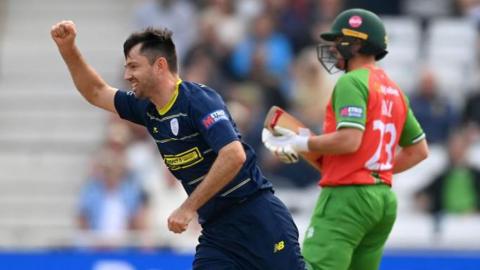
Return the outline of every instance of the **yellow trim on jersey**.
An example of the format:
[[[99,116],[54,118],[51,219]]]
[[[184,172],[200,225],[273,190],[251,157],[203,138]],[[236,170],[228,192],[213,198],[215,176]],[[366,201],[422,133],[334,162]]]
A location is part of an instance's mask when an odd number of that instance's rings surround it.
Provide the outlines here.
[[[169,101],[165,106],[161,108],[157,108],[157,110],[160,115],[164,115],[165,114],[171,109],[175,102],[178,96],[179,91],[179,87],[183,80],[179,79],[176,84],[175,90],[173,94],[173,95]]]
[[[346,36],[354,37],[359,38],[365,40],[369,39],[368,38],[368,34],[353,30],[347,28],[343,28],[342,30],[342,34]]]

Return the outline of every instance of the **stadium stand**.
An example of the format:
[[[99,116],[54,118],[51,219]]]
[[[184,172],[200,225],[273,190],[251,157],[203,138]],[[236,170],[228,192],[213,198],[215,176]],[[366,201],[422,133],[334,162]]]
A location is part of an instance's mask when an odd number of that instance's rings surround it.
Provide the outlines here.
[[[76,91],[49,35],[50,25],[62,19],[73,19],[80,31],[79,45],[90,63],[110,82],[119,83],[120,68],[123,63],[121,45],[132,28],[131,23],[134,0],[122,1],[110,0],[96,1],[52,0],[46,1],[22,0],[0,1],[0,124],[0,248],[52,247],[70,245],[75,228],[74,221],[75,205],[81,183],[85,179],[91,155],[104,137],[108,115],[88,105]],[[462,19],[434,19],[424,31],[420,19],[409,16],[383,17],[390,36],[389,55],[381,64],[407,93],[414,91],[419,71],[424,62],[430,65],[439,73],[441,89],[461,107],[477,68],[476,48],[478,33],[469,22]],[[446,217],[444,225],[444,236],[439,243],[435,235],[433,219],[417,210],[412,199],[413,194],[447,163],[444,146],[438,145],[432,147],[429,159],[416,168],[396,177],[394,188],[399,198],[399,217],[388,243],[388,248],[431,248],[440,243],[439,247],[478,248],[478,242],[468,236],[479,235],[476,231],[480,223],[478,217]],[[302,189],[279,189],[278,194],[290,208],[298,225],[302,238],[319,191],[317,185]],[[470,153],[470,160],[480,167],[480,144],[475,144]],[[441,1],[440,10],[446,1]],[[420,1],[407,1],[415,4]]]
[[[390,75],[406,93],[411,93],[414,89],[416,82],[415,78],[419,68],[418,63],[418,59],[421,58],[422,31],[420,21],[419,19],[413,17],[385,16],[382,19],[388,32],[389,52],[388,57],[379,62],[381,66],[385,67]]]
[[[129,17],[130,0],[120,2],[112,0],[102,1],[89,0],[83,1],[63,0],[41,1],[29,0],[25,1],[0,1],[5,7],[4,28],[0,57],[1,74],[0,89],[0,247],[18,247],[64,245],[73,229],[75,202],[81,181],[85,178],[87,163],[92,152],[103,137],[106,114],[90,106],[81,98],[73,86],[49,34],[51,25],[62,19],[71,19],[77,21],[82,34],[79,38],[80,46],[84,49],[85,55],[109,81],[115,81],[123,60],[121,46],[125,37],[129,32],[128,20],[108,20],[104,18]],[[111,44],[118,44],[113,50]]]
[[[477,46],[478,32],[473,21],[468,19],[448,18],[440,18],[431,20],[426,34],[427,38],[426,40],[425,49],[428,59],[429,66],[431,66],[440,81],[440,87],[442,92],[450,97],[458,107],[463,106],[464,99],[468,90],[472,87],[473,80],[472,79],[476,73],[477,63]]]

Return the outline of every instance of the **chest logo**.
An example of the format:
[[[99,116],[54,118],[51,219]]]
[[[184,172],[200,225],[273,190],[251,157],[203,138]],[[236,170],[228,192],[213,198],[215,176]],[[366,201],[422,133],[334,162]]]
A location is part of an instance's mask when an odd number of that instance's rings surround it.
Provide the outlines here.
[[[177,118],[175,118],[170,121],[171,132],[172,130],[173,135],[177,136],[179,131],[179,123]]]
[[[187,168],[192,166],[202,161],[204,158],[197,147],[188,150],[184,152],[172,155],[165,155],[163,156],[164,160],[165,163],[170,170],[174,171]]]

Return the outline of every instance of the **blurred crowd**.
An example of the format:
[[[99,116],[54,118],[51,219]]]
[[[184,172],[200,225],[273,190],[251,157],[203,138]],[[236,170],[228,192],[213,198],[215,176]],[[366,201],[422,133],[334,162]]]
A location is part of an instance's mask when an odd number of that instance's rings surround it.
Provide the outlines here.
[[[132,14],[133,31],[150,26],[172,29],[180,61],[180,75],[182,79],[206,84],[219,92],[225,100],[246,142],[256,149],[262,169],[277,188],[303,188],[315,185],[321,176],[304,162],[286,166],[267,153],[261,143],[261,131],[265,114],[272,105],[281,106],[296,116],[315,132],[321,132],[324,111],[337,76],[328,75],[318,62],[315,47],[319,40],[319,33],[327,29],[335,16],[344,9],[355,7],[366,8],[382,16],[417,16],[426,26],[434,16],[468,18],[480,25],[480,1],[474,0],[403,0],[382,1],[378,0],[211,0],[186,1],[178,0],[145,0],[139,2]],[[112,117],[103,144],[93,161],[90,176],[79,197],[78,224],[79,228],[97,235],[95,244],[100,247],[111,247],[129,231],[145,232],[146,237],[139,237],[142,245],[149,246],[150,232],[163,239],[161,245],[168,246],[175,240],[176,246],[183,241],[166,230],[166,220],[171,211],[186,197],[179,184],[165,168],[153,142],[142,128]],[[415,193],[414,197],[418,210],[437,215],[444,212],[467,214],[478,212],[480,208],[480,171],[466,161],[466,150],[478,141],[480,122],[480,85],[459,105],[440,92],[436,75],[427,65],[421,70],[415,89],[409,92],[411,106],[426,133],[429,143],[448,149],[448,165],[429,180],[427,185]],[[185,246],[192,245],[188,241],[198,233],[198,225],[190,229],[185,237]]]

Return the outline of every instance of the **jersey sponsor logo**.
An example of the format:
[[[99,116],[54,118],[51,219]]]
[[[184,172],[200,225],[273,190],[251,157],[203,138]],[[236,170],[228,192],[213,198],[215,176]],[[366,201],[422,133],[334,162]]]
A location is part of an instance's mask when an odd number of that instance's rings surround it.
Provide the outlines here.
[[[202,161],[204,158],[198,148],[199,147],[195,147],[193,148],[188,150],[184,152],[174,155],[164,155],[164,161],[168,168],[173,171],[187,168],[192,166]]]
[[[153,133],[155,133],[155,134],[159,132],[157,127],[153,127],[153,131],[152,129]]]
[[[274,244],[274,249],[273,253],[276,253],[283,250],[285,247],[285,243],[284,241],[280,241],[280,242]]]
[[[208,115],[203,118],[202,122],[205,128],[208,129],[212,127],[212,126],[220,121],[225,120],[229,120],[225,111],[223,110],[218,110],[208,114]]]
[[[397,89],[390,87],[382,85],[381,87],[380,85],[381,92],[386,95],[390,95],[399,96],[399,92],[398,89]]]
[[[363,108],[359,107],[351,106],[347,106],[340,109],[340,115],[341,117],[358,118],[362,118],[363,116]]]
[[[357,15],[353,15],[355,16],[350,17],[349,21],[349,25],[354,28],[357,28],[361,26],[363,21],[361,17]]]
[[[179,131],[179,123],[177,118],[173,118],[170,122],[171,132],[172,130],[173,135],[177,136]]]

